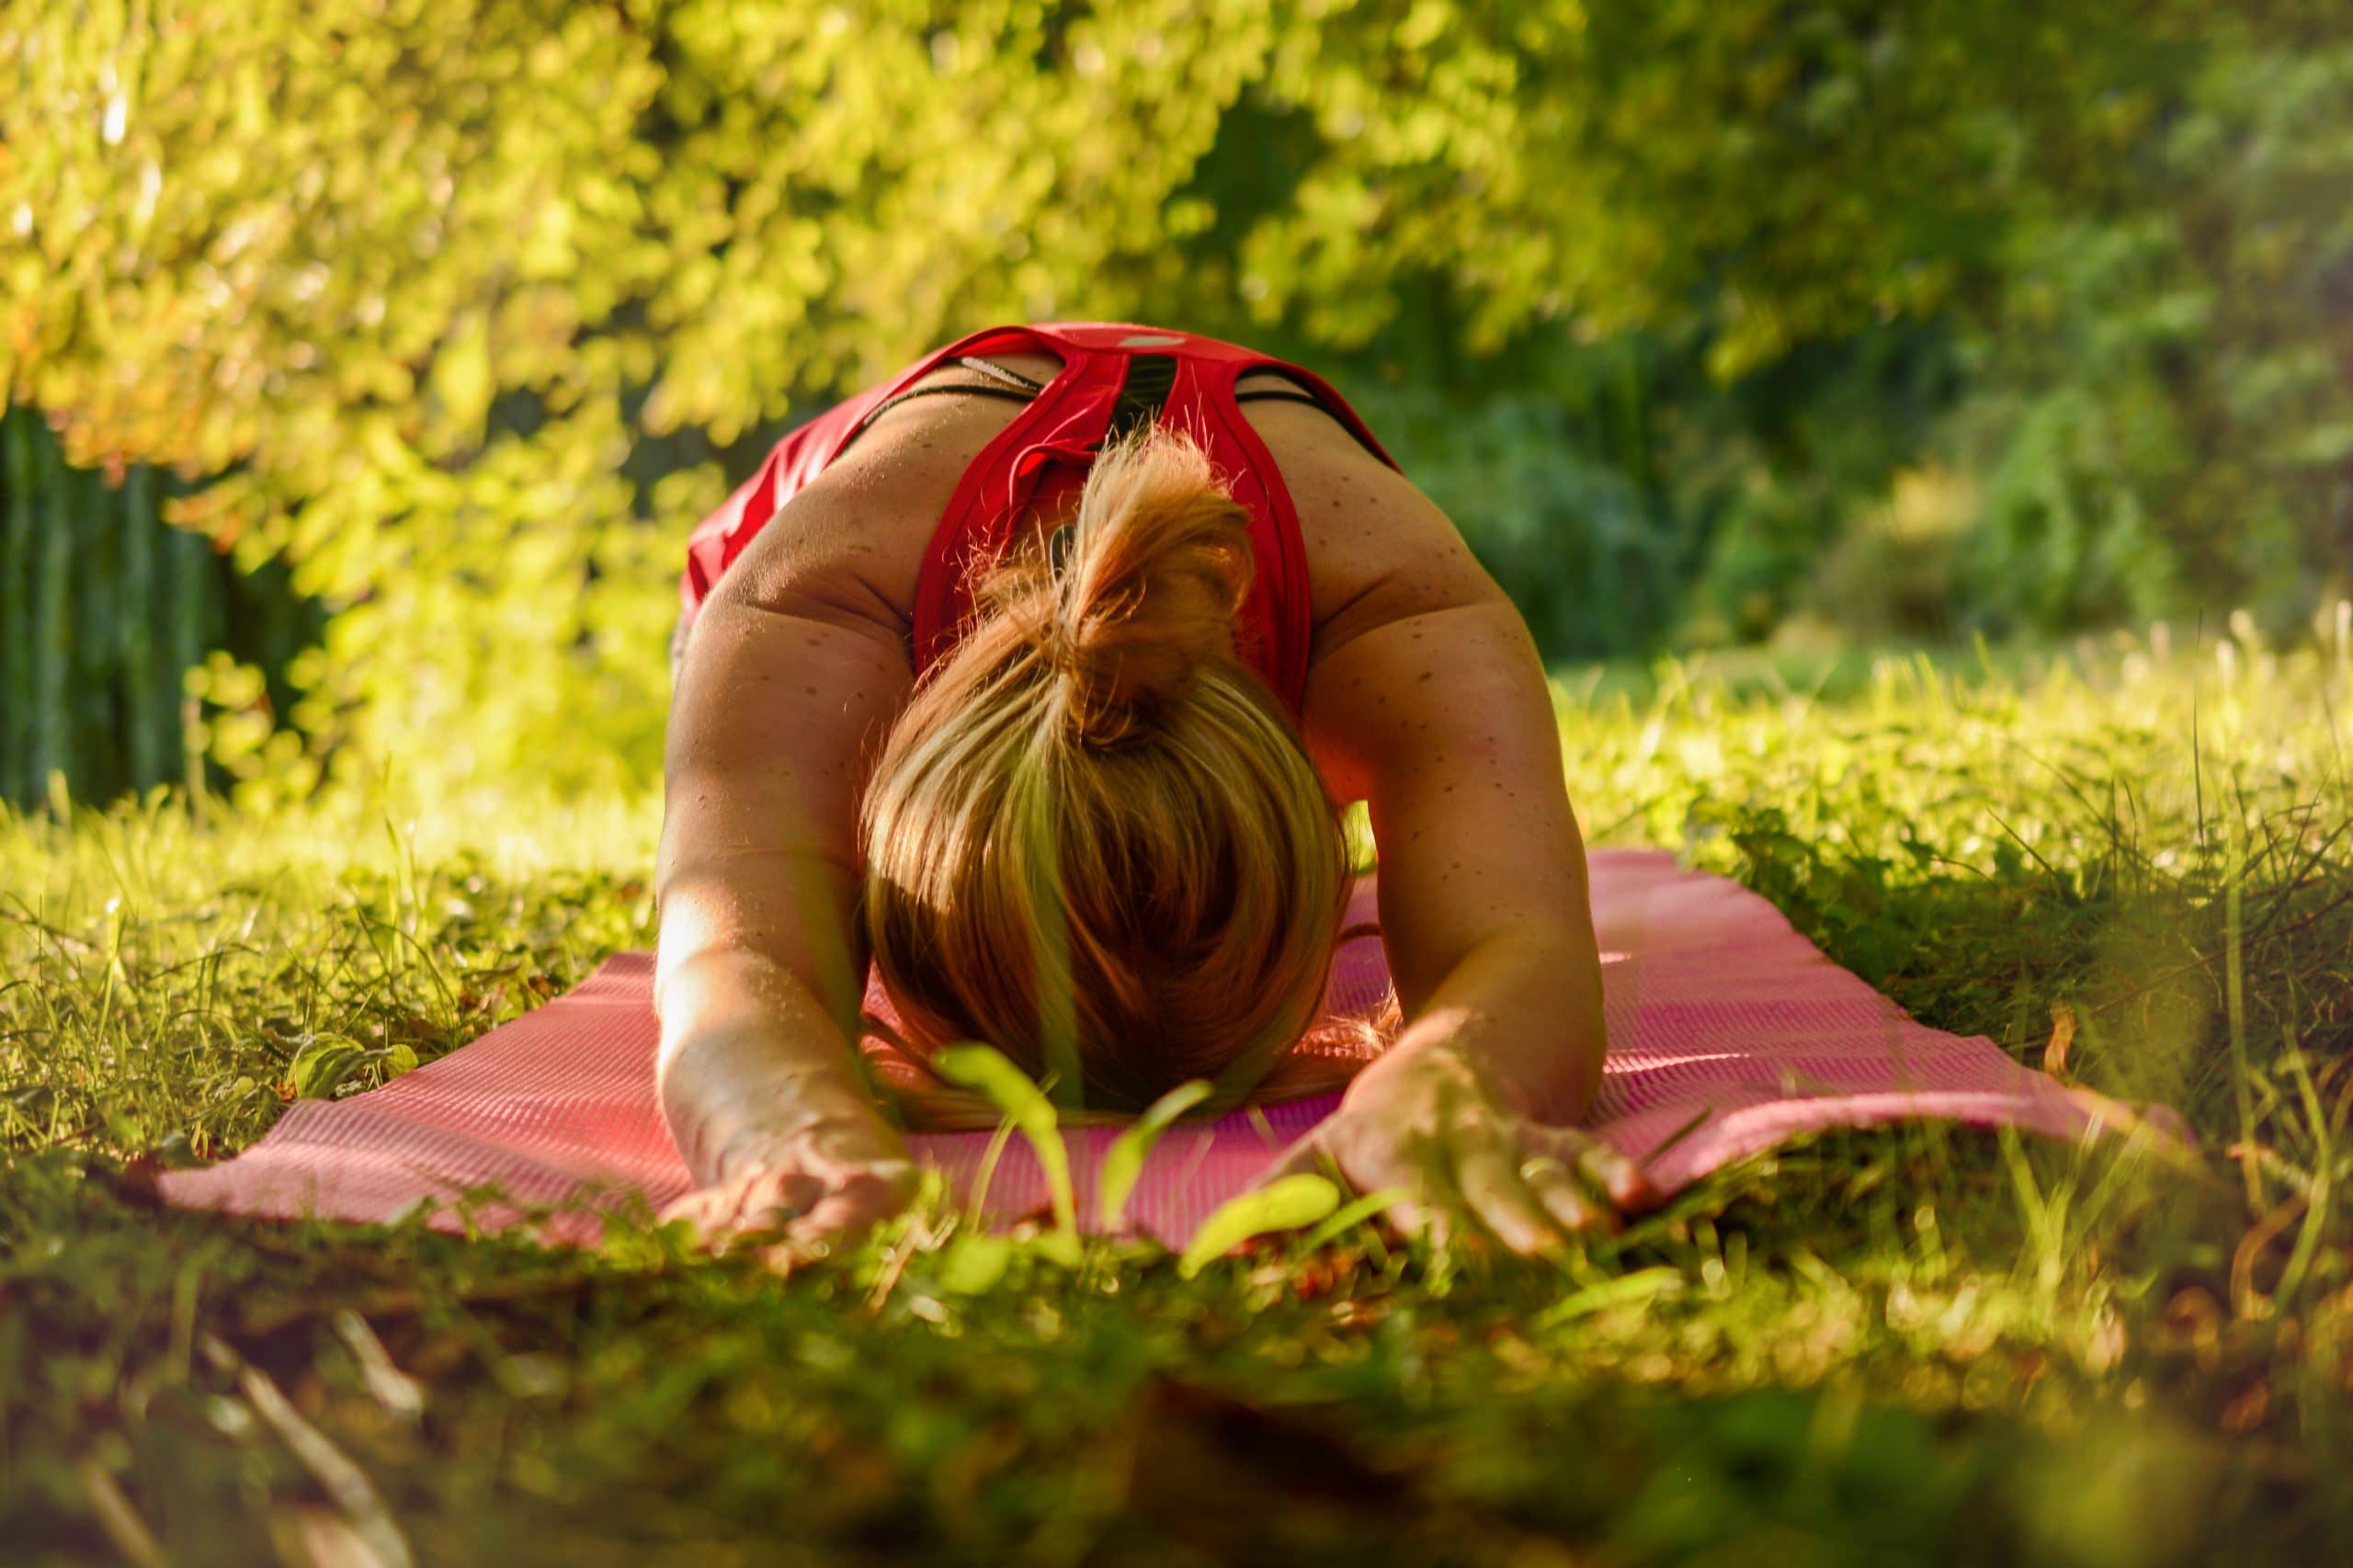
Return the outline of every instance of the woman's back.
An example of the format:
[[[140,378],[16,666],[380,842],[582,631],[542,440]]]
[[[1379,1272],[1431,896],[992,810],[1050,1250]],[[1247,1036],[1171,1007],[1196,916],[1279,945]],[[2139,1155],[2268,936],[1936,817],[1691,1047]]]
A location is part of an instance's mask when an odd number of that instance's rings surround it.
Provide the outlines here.
[[[1143,327],[1090,324],[1086,327],[1029,329],[973,366],[949,349],[871,389],[785,438],[767,466],[695,533],[685,586],[688,619],[723,574],[756,603],[783,593],[843,597],[898,625],[919,675],[967,618],[970,561],[1063,527],[1074,514],[1090,438],[1117,435],[1140,415],[1160,417],[1200,438],[1253,517],[1257,572],[1244,627],[1245,652],[1295,715],[1303,705],[1306,671],[1323,647],[1379,618],[1487,588],[1449,523],[1392,468],[1372,435],[1330,387],[1311,373],[1228,344]],[[811,490],[851,501],[865,525],[829,528],[803,498]],[[1065,387],[1070,359],[1040,351],[1050,341],[1092,359],[1083,388]],[[1210,357],[1154,369],[1176,343]]]

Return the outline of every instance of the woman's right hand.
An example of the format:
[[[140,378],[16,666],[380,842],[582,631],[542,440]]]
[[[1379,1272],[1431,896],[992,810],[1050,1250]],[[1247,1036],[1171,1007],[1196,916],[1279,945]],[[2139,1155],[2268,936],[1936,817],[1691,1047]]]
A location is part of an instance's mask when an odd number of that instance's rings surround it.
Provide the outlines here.
[[[781,1235],[781,1244],[771,1256],[781,1261],[807,1256],[813,1244],[851,1236],[902,1210],[917,1191],[918,1172],[901,1136],[854,1092],[824,1105],[801,1104],[789,1121],[748,1128],[723,1144],[708,1184],[670,1203],[662,1212],[663,1221],[686,1220],[714,1247],[739,1234]]]

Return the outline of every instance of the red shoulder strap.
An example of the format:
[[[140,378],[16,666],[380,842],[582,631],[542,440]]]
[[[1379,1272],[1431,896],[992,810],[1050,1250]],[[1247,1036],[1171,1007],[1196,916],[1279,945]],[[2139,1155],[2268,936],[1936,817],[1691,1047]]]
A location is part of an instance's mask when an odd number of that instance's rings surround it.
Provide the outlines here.
[[[947,653],[973,608],[973,590],[983,571],[1009,547],[1021,517],[1082,482],[1104,435],[1124,375],[1122,358],[1066,340],[1048,329],[1010,326],[974,335],[954,351],[971,353],[1039,347],[1063,359],[1063,369],[969,463],[929,542],[919,570],[912,619],[913,660],[917,678]]]
[[[913,363],[890,379],[867,389],[793,428],[773,447],[759,469],[691,531],[681,585],[682,622],[690,623],[719,577],[782,506],[830,465],[861,429],[873,410],[960,355],[1002,353],[1035,347],[1036,335],[1024,326],[985,328],[938,348]]]
[[[972,609],[972,590],[985,566],[1009,546],[1020,519],[1083,484],[1141,356],[1166,379],[1157,416],[1191,433],[1251,516],[1256,573],[1239,626],[1239,650],[1296,718],[1302,704],[1313,623],[1307,564],[1295,504],[1275,462],[1234,400],[1234,381],[1251,369],[1279,369],[1312,391],[1373,454],[1396,466],[1352,408],[1321,376],[1255,350],[1196,334],[1131,323],[1053,323],[984,328],[947,345],[789,434],[753,477],[693,531],[681,590],[685,617],[690,619],[718,576],[785,502],[838,457],[874,408],[958,356],[1030,351],[1059,357],[1063,367],[969,464],[929,540],[919,569],[911,637],[917,676],[947,653]]]

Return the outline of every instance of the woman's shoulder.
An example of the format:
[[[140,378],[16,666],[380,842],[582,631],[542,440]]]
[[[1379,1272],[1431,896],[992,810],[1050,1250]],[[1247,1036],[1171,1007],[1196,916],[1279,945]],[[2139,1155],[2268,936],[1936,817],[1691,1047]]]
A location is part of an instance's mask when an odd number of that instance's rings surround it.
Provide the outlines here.
[[[923,396],[892,407],[860,430],[847,448],[783,504],[723,576],[719,592],[757,608],[828,619],[849,616],[892,627],[904,636],[909,629],[921,566],[935,533],[971,463],[1019,411],[1017,404],[992,397]],[[1014,356],[998,359],[1019,370],[1051,373],[1060,362],[1041,356]],[[913,385],[922,387],[978,380],[972,372],[946,367]]]
[[[722,577],[714,596],[773,610],[882,626],[908,635],[922,566],[938,527],[971,464],[1020,409],[997,398],[925,396],[891,408],[789,500]],[[1374,457],[1327,413],[1290,401],[1251,401],[1241,409],[1264,441],[1294,503],[1308,567],[1313,631],[1311,661],[1387,622],[1502,597],[1445,514],[1403,474]],[[1060,363],[1043,356],[999,360],[1045,380]],[[945,369],[927,381],[945,381],[968,373]]]
[[[1402,472],[1379,460],[1327,415],[1301,403],[1271,401],[1246,403],[1244,411],[1273,455],[1299,520],[1308,569],[1313,629],[1310,663],[1386,623],[1469,605],[1494,603],[1505,597],[1471,552],[1451,519]]]
[[[952,473],[926,514],[926,499],[938,483],[924,449],[897,450],[897,443],[878,441],[845,454],[784,502],[723,574],[711,594],[711,606],[732,605],[817,619],[853,619],[904,630],[913,600],[916,568],[929,531],[955,483]]]

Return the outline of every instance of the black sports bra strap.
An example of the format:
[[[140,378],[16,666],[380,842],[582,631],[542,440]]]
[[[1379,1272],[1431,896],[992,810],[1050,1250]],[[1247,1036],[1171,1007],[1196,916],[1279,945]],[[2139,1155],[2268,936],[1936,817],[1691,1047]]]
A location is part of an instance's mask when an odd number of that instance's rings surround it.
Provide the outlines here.
[[[1287,401],[1315,408],[1338,424],[1369,452],[1387,464],[1389,460],[1323,398],[1303,389],[1299,382],[1284,375],[1287,385],[1285,389],[1241,390],[1238,385],[1233,396],[1237,403],[1257,401]],[[1283,376],[1281,370],[1262,367],[1242,372],[1237,383],[1256,375]]]
[[[1264,401],[1290,401],[1329,412],[1327,405],[1320,399],[1306,392],[1275,390],[1236,392],[1235,402]]]
[[[912,388],[882,401],[868,411],[844,440],[840,450],[845,450],[882,414],[910,399],[929,395],[959,394],[996,398],[1026,404],[1035,401],[1036,393],[999,385],[960,383]]]

